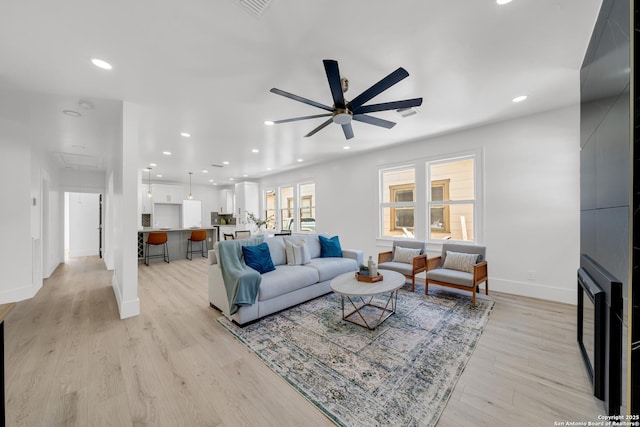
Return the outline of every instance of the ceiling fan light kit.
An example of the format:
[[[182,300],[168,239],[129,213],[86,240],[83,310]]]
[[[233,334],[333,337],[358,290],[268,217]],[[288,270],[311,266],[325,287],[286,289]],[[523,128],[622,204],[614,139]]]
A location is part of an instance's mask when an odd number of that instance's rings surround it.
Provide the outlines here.
[[[354,135],[351,123],[353,120],[389,129],[397,123],[367,115],[369,113],[393,110],[403,110],[422,105],[422,98],[417,98],[377,104],[363,105],[392,86],[410,75],[402,66],[391,73],[350,101],[345,101],[344,94],[348,89],[349,81],[345,78],[341,78],[337,61],[333,60],[323,60],[324,66],[332,96],[333,106],[328,106],[276,88],[269,90],[273,93],[328,111],[329,113],[279,120],[268,123],[278,124],[323,117],[330,118],[304,136],[310,137],[333,122],[341,126],[346,139],[352,139]]]

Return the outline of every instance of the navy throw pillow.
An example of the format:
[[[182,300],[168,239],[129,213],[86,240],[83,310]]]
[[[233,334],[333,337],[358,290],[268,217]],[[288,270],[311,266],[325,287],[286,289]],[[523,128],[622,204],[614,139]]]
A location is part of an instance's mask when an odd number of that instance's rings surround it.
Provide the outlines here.
[[[267,243],[263,242],[256,246],[242,246],[242,251],[246,265],[257,271],[261,274],[275,270],[275,267],[272,260]]]
[[[321,257],[342,257],[342,251],[338,236],[335,236],[331,238],[323,237],[325,236],[319,235],[319,240],[321,247]]]

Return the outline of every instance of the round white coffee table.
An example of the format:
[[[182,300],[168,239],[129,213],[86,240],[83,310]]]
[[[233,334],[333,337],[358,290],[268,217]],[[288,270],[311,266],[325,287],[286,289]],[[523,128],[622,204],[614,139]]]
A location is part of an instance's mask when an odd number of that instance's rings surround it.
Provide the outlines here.
[[[354,272],[345,273],[334,278],[330,284],[332,290],[341,296],[342,302],[342,316],[343,320],[374,330],[396,311],[397,297],[397,292],[404,284],[406,280],[405,275],[389,270],[379,270],[379,274],[383,275],[383,280],[375,282],[362,282],[357,280]],[[374,297],[382,294],[390,294],[385,305],[379,305],[372,302]],[[345,297],[348,301],[347,308],[354,308],[347,314],[345,310]]]

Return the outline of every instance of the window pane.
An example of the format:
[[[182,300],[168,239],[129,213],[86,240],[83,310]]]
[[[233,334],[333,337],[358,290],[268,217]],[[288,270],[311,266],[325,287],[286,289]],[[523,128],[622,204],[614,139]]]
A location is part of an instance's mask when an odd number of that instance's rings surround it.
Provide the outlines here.
[[[315,231],[315,183],[308,183],[299,185],[300,197],[300,205],[299,209],[300,221],[300,231]]]
[[[408,168],[406,169],[388,170],[382,172],[382,187],[383,195],[382,199],[384,203],[406,201],[413,201],[413,190],[415,187],[415,173],[414,168]],[[399,196],[392,194],[392,190],[395,194],[398,190],[403,192],[399,197],[406,198],[410,197],[410,200],[396,200],[393,198]]]
[[[276,194],[274,190],[267,190],[265,193],[265,217],[268,221],[266,227],[268,229],[276,229],[276,220],[275,222],[276,214]]]
[[[457,204],[445,206],[432,206],[430,210],[431,218],[430,231],[430,239],[446,239],[466,241],[472,241],[474,237],[474,226],[473,221],[474,215],[473,208],[473,204]]]
[[[432,201],[450,200],[454,201],[459,200],[473,200],[475,197],[474,190],[475,186],[474,181],[474,159],[464,159],[443,163],[431,164],[430,169],[430,176],[432,187]],[[442,191],[448,192],[448,196],[445,194],[440,195],[438,187],[442,187]]]
[[[280,216],[281,220],[280,229],[285,230],[293,230],[294,212],[293,187],[281,187],[279,192],[280,198]]]
[[[399,208],[385,207],[383,210],[383,236],[396,236],[413,237],[412,235],[415,229],[414,217],[415,209],[413,208]]]

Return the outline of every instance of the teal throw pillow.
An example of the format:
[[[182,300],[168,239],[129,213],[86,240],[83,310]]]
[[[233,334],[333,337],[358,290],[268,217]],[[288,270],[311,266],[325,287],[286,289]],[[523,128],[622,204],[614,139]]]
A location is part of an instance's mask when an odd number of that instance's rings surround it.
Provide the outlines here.
[[[261,274],[275,270],[275,267],[272,260],[267,243],[264,242],[256,246],[242,246],[242,251],[246,265],[257,271]]]
[[[319,240],[321,248],[321,257],[342,257],[342,251],[338,236],[335,236],[331,238],[323,237],[325,236],[319,235]]]

